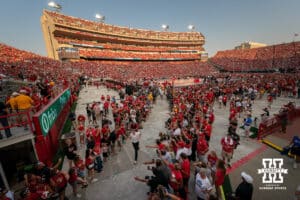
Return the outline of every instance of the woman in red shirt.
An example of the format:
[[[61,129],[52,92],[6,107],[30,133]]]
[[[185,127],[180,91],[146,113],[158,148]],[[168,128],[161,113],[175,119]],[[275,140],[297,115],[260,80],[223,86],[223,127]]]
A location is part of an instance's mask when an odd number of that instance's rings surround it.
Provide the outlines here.
[[[215,177],[215,184],[217,196],[220,197],[221,195],[220,186],[224,183],[224,179],[226,174],[225,162],[222,160],[218,160],[217,165]]]
[[[173,163],[175,164],[170,163],[168,165],[171,170],[171,176],[170,185],[173,189],[175,194],[176,195],[180,196],[182,199],[186,199],[186,194],[183,183],[183,177],[181,171],[181,167],[179,163]]]

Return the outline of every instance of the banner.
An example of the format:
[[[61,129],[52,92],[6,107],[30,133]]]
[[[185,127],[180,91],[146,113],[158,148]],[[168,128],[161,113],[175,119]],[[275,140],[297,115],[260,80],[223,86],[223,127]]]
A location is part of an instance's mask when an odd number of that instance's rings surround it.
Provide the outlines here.
[[[69,89],[68,89],[63,93],[50,105],[39,115],[38,119],[41,129],[43,135],[46,136],[53,125],[57,119],[57,118],[67,102],[68,102],[71,95],[71,93]]]

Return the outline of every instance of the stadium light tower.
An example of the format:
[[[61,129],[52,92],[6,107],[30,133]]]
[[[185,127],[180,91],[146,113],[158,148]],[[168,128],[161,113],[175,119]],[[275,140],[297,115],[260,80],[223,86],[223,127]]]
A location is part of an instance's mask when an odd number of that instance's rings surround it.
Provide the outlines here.
[[[169,29],[169,25],[165,24],[161,24],[163,25],[161,26],[163,30],[164,31],[168,31]]]
[[[53,8],[58,12],[60,12],[62,8],[62,6],[61,5],[56,3],[57,2],[52,1],[51,0],[48,4],[49,7]]]
[[[105,18],[105,16],[99,14],[95,14],[95,16],[96,20],[102,23],[104,22]]]
[[[195,29],[195,26],[190,24],[189,26],[188,24],[188,31],[189,29],[192,33]]]

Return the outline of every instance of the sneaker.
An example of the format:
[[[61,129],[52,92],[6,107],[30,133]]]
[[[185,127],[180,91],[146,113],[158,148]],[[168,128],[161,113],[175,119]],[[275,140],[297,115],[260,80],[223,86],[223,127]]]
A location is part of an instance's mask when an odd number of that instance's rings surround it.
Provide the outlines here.
[[[80,194],[76,194],[77,199],[78,198],[81,198],[83,196]]]
[[[132,164],[136,165],[137,163],[137,161],[133,161],[135,162]]]
[[[91,183],[94,183],[98,181],[98,179],[94,178],[91,180]]]

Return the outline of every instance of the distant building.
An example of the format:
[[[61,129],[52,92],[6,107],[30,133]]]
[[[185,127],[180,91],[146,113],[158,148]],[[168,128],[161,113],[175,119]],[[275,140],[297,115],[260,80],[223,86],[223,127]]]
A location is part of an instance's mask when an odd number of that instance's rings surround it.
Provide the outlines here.
[[[238,47],[237,45],[234,49],[251,49],[255,48],[264,47],[268,45],[266,44],[254,42],[243,42],[245,43],[241,43]]]

